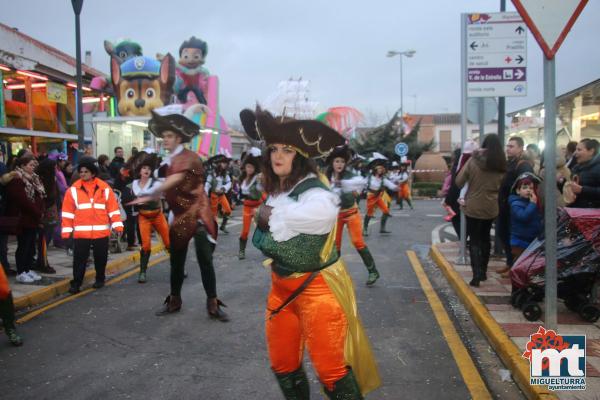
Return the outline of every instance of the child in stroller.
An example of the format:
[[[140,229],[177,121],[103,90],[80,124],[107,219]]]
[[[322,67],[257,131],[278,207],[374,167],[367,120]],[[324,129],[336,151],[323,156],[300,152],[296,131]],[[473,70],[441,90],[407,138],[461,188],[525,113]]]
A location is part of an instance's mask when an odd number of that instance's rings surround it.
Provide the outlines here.
[[[600,268],[600,209],[559,208],[557,215],[557,277],[558,281],[557,290],[557,296],[564,301],[566,307],[572,311],[577,312],[585,321],[596,322],[600,316],[600,310],[597,304],[596,293],[597,284]],[[538,303],[543,300],[545,289],[544,275],[545,269],[545,247],[543,238],[536,238],[516,261],[510,272],[512,288],[511,304],[515,307],[521,309],[525,318],[531,321],[538,320],[542,313],[541,308]]]

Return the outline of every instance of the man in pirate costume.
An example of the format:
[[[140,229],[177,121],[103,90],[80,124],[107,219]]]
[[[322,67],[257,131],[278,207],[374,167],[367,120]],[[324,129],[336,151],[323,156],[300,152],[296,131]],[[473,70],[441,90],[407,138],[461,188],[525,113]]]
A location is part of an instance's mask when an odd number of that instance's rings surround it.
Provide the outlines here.
[[[368,167],[370,173],[367,178],[367,212],[364,219],[363,228],[363,235],[368,237],[368,229],[369,221],[373,218],[376,207],[380,209],[383,213],[380,225],[380,234],[386,234],[391,233],[385,229],[387,221],[391,216],[388,206],[384,200],[385,188],[395,191],[397,190],[397,186],[385,177],[386,167],[388,162],[387,158],[379,153],[375,152],[370,160]]]
[[[207,311],[210,318],[226,322],[228,318],[227,314],[221,310],[220,306],[225,306],[217,297],[215,272],[212,255],[215,247],[217,235],[217,223],[211,211],[209,201],[204,190],[204,171],[202,162],[196,153],[184,148],[183,143],[189,142],[193,137],[199,134],[199,126],[181,114],[159,115],[154,109],[149,125],[149,130],[156,136],[162,138],[165,150],[169,151],[169,155],[163,162],[158,171],[158,176],[166,178],[163,184],[144,196],[137,199],[130,204],[143,204],[158,199],[163,192],[171,210],[169,234],[170,241],[171,291],[164,303],[164,307],[155,314],[160,316],[174,313],[180,311],[182,304],[181,293],[184,277],[184,268],[189,241],[193,238],[195,246],[197,260],[200,267],[202,281],[207,297]]]
[[[262,203],[263,197],[260,172],[261,156],[261,150],[255,147],[251,147],[242,158],[242,173],[240,177],[240,185],[241,197],[243,201],[243,226],[240,234],[239,243],[239,260],[245,259],[245,251],[251,223],[257,208]]]
[[[219,208],[221,206],[222,221],[219,229],[225,234],[229,233],[226,228],[227,222],[232,211],[231,206],[227,197],[227,193],[231,190],[232,186],[231,178],[228,173],[228,166],[231,159],[222,154],[218,154],[209,159],[207,164],[213,166],[207,176],[205,186],[206,193],[210,196],[210,205],[212,213],[216,216]]]
[[[338,215],[336,237],[336,247],[340,255],[344,225],[347,225],[352,244],[356,248],[368,271],[367,287],[373,285],[380,275],[376,268],[374,260],[369,250],[364,241],[362,231],[362,222],[356,199],[364,188],[366,183],[366,179],[347,170],[346,166],[351,158],[351,150],[345,145],[334,149],[327,158],[327,175],[331,185],[332,191],[340,197],[341,207]]]
[[[272,286],[267,300],[266,323],[266,337],[272,370],[286,399],[309,400],[309,382],[302,366],[304,347],[308,348],[312,363],[329,399],[362,399],[364,394],[379,386],[380,380],[368,339],[357,316],[353,285],[345,266],[335,247],[336,221],[339,209],[339,197],[330,191],[324,177],[319,175],[313,158],[327,156],[335,146],[343,144],[344,140],[337,132],[319,121],[274,118],[267,112],[258,109],[256,113],[244,109],[240,114],[243,126],[250,137],[260,137],[266,142],[268,154],[263,157],[263,184],[267,198],[258,211],[257,228],[252,239],[253,244],[269,258],[264,263],[271,271]]]

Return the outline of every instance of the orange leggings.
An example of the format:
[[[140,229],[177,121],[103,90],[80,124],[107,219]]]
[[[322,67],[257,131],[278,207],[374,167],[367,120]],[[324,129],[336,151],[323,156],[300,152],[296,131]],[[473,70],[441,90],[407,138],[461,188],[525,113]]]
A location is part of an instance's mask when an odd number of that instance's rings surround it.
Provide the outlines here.
[[[398,196],[398,199],[409,199],[411,198],[410,193],[410,188],[408,183],[401,183],[399,188],[397,196]]]
[[[232,213],[231,207],[227,198],[225,194],[221,194],[219,195],[211,191],[210,198],[210,205],[212,213],[216,218],[218,210],[218,206],[221,205],[221,211],[224,216],[228,216]]]
[[[367,195],[367,216],[372,217],[374,213],[376,205],[384,214],[389,214],[389,209],[382,197],[383,197],[383,192],[376,194],[369,192]]]
[[[341,251],[342,237],[344,225],[348,225],[348,232],[353,245],[358,251],[366,247],[362,232],[362,222],[360,213],[357,208],[354,208],[349,210],[342,210],[338,215],[336,237],[335,243],[339,253],[340,249]]]
[[[10,289],[8,280],[3,267],[4,266],[0,265],[0,300],[5,300],[9,295],[11,291]]]
[[[240,235],[240,239],[247,240],[252,220],[254,217],[256,209],[260,206],[262,200],[244,200],[243,205],[243,225],[242,230]]]
[[[160,209],[155,211],[140,211],[138,218],[139,229],[140,231],[142,243],[142,251],[151,252],[151,238],[152,230],[154,227],[159,234],[166,248],[170,248],[169,229],[168,224],[164,215]]]
[[[277,374],[293,372],[299,368],[303,360],[304,344],[307,346],[312,363],[321,382],[329,390],[333,390],[333,384],[347,374],[344,351],[348,322],[340,304],[320,273],[297,298],[271,319],[269,319],[270,311],[280,306],[290,295],[299,286],[308,278],[309,273],[296,278],[283,278],[272,271],[272,284],[267,303],[266,322],[266,338],[272,369]]]

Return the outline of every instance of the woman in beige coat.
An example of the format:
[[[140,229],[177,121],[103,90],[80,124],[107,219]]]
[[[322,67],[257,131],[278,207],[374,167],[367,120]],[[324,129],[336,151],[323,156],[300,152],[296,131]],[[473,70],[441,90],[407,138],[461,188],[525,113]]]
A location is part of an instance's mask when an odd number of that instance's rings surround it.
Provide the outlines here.
[[[468,189],[465,199],[464,211],[467,223],[467,236],[471,239],[469,248],[473,277],[470,282],[470,286],[479,286],[480,281],[485,281],[491,248],[490,235],[491,226],[498,213],[498,193],[502,180],[507,168],[505,155],[500,141],[494,133],[485,136],[481,149],[475,152],[456,177],[456,184],[461,187],[468,183]]]

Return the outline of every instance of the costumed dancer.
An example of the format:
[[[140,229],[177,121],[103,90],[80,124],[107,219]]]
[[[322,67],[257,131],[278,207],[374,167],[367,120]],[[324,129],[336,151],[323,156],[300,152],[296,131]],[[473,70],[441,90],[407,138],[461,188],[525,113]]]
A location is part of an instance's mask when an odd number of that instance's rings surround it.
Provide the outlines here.
[[[402,161],[399,167],[399,170],[397,174],[396,179],[394,183],[398,184],[397,203],[400,209],[403,210],[403,200],[406,201],[412,211],[414,209],[412,203],[411,199],[410,180],[410,173],[408,170],[408,166],[410,165],[410,161]]]
[[[160,166],[158,176],[166,178],[162,185],[153,189],[149,195],[134,200],[131,204],[142,204],[159,199],[163,192],[171,211],[169,232],[171,275],[170,274],[171,290],[164,303],[164,307],[155,314],[159,316],[171,314],[180,311],[182,305],[181,290],[184,279],[184,269],[189,241],[193,238],[195,246],[197,260],[200,267],[203,286],[207,296],[207,312],[210,317],[225,322],[229,320],[227,315],[220,307],[225,306],[217,297],[215,270],[213,264],[213,254],[217,237],[217,226],[216,221],[210,209],[210,203],[204,191],[204,169],[201,160],[197,154],[183,147],[183,143],[189,142],[195,136],[199,134],[199,126],[183,115],[177,114],[159,115],[155,109],[149,122],[149,129],[154,135],[163,139],[163,147],[170,153]]]
[[[144,283],[148,280],[146,275],[149,261],[151,254],[151,237],[153,229],[157,231],[162,240],[164,246],[168,251],[170,244],[169,233],[169,229],[167,221],[163,213],[160,199],[141,204],[137,207],[138,215],[138,223],[141,239],[140,262],[140,270],[138,278],[138,283]],[[136,169],[135,174],[138,178],[133,181],[132,186],[132,190],[136,198],[145,196],[161,186],[162,182],[153,176],[153,172],[156,167],[157,160],[154,154],[145,156]]]
[[[16,321],[14,304],[11,289],[10,290],[8,279],[2,266],[0,266],[0,319],[2,319],[2,324],[6,335],[13,346],[20,346],[24,343],[22,339],[17,333],[15,321]]]
[[[212,169],[207,176],[205,186],[206,193],[210,196],[210,205],[212,213],[216,216],[218,212],[219,206],[221,207],[222,221],[219,229],[225,234],[229,233],[226,228],[227,222],[232,211],[229,201],[226,194],[231,190],[232,186],[231,178],[228,173],[228,167],[231,160],[225,155],[219,154],[209,159],[207,164],[212,165]]]
[[[335,248],[335,229],[339,199],[318,176],[317,168],[311,158],[326,156],[335,146],[343,143],[343,138],[334,130],[316,120],[283,120],[258,109],[255,115],[251,110],[243,110],[240,115],[247,134],[262,137],[269,149],[263,158],[263,184],[268,197],[259,210],[253,244],[269,258],[265,263],[271,270],[272,283],[267,302],[266,321],[266,338],[272,369],[286,399],[309,399],[309,383],[302,366],[304,347],[307,347],[314,367],[329,399],[362,399],[362,395],[378,387],[380,382],[375,361],[366,335],[362,328],[357,312],[352,282]]]
[[[397,190],[397,186],[385,177],[387,162],[387,158],[379,153],[374,152],[367,168],[371,171],[367,178],[367,212],[364,219],[363,228],[363,235],[368,237],[368,229],[369,221],[373,218],[376,206],[383,212],[380,227],[380,233],[385,234],[391,233],[385,229],[387,221],[391,216],[388,206],[384,200],[385,188],[395,191]]]
[[[246,154],[242,162],[242,175],[240,176],[241,186],[241,196],[243,200],[243,225],[239,240],[239,260],[245,259],[245,251],[249,232],[252,220],[258,207],[262,203],[263,197],[260,172],[260,164],[261,150],[253,146]]]
[[[380,275],[377,269],[373,258],[364,240],[362,232],[362,222],[359,209],[356,200],[366,183],[366,179],[359,175],[358,176],[347,170],[346,166],[351,157],[351,152],[347,146],[341,146],[334,149],[328,157],[326,161],[328,166],[327,173],[331,186],[332,191],[340,197],[341,204],[341,208],[338,214],[336,236],[336,249],[341,256],[342,237],[344,225],[347,225],[352,244],[355,247],[368,271],[367,287],[373,285]]]

